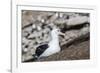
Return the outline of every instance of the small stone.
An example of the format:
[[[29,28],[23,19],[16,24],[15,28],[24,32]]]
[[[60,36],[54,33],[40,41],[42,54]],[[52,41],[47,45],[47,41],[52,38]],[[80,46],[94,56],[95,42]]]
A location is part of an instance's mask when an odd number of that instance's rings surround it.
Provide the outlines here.
[[[41,29],[40,25],[39,27],[38,25],[37,30],[40,31]]]
[[[34,25],[33,23],[32,28],[35,29],[36,27],[35,23]]]
[[[41,19],[41,22],[44,23],[46,21],[43,19]]]
[[[24,48],[24,52],[27,52],[28,50],[28,48]]]
[[[22,36],[25,37],[29,35],[29,33],[25,31],[22,31]]]
[[[28,39],[32,39],[35,38],[35,34],[32,34],[28,36]]]

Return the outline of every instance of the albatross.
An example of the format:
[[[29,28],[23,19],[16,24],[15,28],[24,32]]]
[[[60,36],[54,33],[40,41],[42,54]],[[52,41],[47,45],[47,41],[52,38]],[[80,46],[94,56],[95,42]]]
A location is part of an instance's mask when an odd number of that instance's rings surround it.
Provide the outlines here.
[[[44,57],[46,57],[61,51],[61,49],[59,43],[59,35],[64,35],[62,36],[66,35],[59,30],[61,29],[54,28],[51,32],[51,40],[48,44],[44,44],[40,45],[36,48],[35,54],[31,55],[35,58],[38,59]]]

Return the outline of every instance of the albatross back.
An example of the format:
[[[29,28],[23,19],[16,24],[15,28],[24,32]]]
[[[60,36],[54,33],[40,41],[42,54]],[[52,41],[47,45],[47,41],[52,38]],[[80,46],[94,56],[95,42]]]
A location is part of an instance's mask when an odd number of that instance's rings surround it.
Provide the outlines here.
[[[36,48],[35,54],[39,57],[49,46],[47,45],[49,44],[44,44],[39,46]]]

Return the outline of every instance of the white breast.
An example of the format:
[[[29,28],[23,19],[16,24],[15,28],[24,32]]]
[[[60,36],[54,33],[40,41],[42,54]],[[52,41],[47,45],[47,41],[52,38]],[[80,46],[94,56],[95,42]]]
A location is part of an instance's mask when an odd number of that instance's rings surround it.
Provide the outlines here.
[[[50,46],[43,52],[44,53],[40,55],[40,57],[44,57],[49,56],[60,51],[61,49],[59,45],[59,37],[56,29],[55,29],[51,31],[51,36],[52,40],[50,41],[48,45]]]
[[[52,40],[49,44],[49,48],[46,50],[45,51],[41,56],[40,54],[40,57],[44,57],[49,56],[55,53],[60,52],[61,48],[60,50],[59,41],[57,40]]]

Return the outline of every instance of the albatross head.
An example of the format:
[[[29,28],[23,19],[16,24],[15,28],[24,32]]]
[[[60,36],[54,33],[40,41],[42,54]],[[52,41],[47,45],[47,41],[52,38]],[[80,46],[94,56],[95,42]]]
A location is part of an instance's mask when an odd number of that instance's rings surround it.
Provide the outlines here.
[[[57,36],[58,37],[60,35],[65,36],[65,34],[60,31],[61,30],[56,28],[51,31],[51,35],[54,37],[55,36],[56,37]]]

